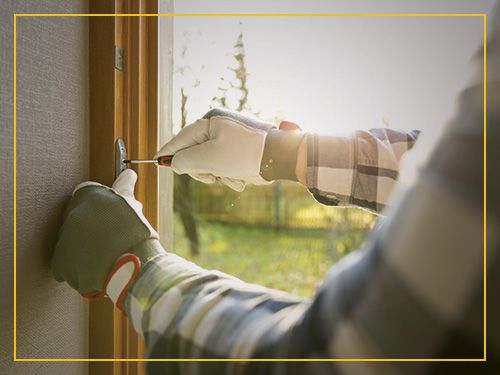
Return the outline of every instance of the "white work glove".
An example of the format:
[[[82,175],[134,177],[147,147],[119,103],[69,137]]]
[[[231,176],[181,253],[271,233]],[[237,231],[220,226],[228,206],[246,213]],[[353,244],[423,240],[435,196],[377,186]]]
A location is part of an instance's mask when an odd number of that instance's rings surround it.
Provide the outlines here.
[[[179,174],[189,174],[192,178],[205,183],[213,183],[218,179],[224,184],[237,191],[243,191],[247,184],[266,184],[270,182],[260,176],[261,162],[267,134],[275,125],[223,109],[215,109],[210,111],[201,119],[185,127],[171,140],[162,147],[155,156],[155,158],[167,155],[173,155],[172,166],[173,171]]]

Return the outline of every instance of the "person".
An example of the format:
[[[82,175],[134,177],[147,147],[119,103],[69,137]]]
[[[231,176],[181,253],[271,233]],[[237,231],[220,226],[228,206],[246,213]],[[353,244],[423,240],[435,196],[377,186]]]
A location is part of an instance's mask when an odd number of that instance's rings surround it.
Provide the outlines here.
[[[263,361],[167,362],[147,362],[147,373],[233,374],[412,373],[435,373],[443,370],[443,362],[431,361],[408,364],[403,362],[336,362],[264,361],[269,359],[453,358],[488,359],[489,367],[498,366],[499,329],[495,320],[491,320],[486,354],[484,284],[483,158],[484,154],[482,49],[476,56],[476,74],[467,88],[460,94],[456,113],[439,136],[383,129],[356,132],[347,136],[322,136],[300,132],[290,122],[278,129],[260,120],[217,109],[185,128],[159,151],[158,155],[173,155],[172,168],[177,173],[187,173],[206,184],[219,181],[240,192],[247,184],[264,184],[276,179],[294,179],[307,187],[321,204],[350,205],[385,213],[384,222],[363,246],[334,265],[312,300],[303,300],[282,292],[247,283],[217,271],[205,270],[163,249],[154,230],[142,214],[141,205],[134,197],[135,173],[126,169],[110,188],[94,182],[85,182],[76,188],[66,210],[51,264],[56,279],[67,283],[87,298],[108,297],[127,314],[137,332],[145,337],[148,358],[255,358]],[[488,158],[499,161],[500,71],[500,32],[498,21],[488,45],[490,68],[488,72]],[[498,283],[500,263],[498,256],[498,237],[488,230],[488,283]],[[498,193],[489,197],[488,226],[500,220]],[[498,300],[489,298],[488,316],[500,315]],[[488,180],[489,191],[500,191],[499,179],[494,176]],[[404,156],[404,167],[399,167]]]

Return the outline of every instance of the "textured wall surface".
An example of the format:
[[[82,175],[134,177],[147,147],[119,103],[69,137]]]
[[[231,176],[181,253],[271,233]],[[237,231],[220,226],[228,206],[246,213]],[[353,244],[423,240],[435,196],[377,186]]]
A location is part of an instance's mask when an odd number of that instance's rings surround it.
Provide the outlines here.
[[[88,20],[84,18],[36,18],[18,18],[17,29],[17,275],[17,357],[86,357],[88,352],[88,333],[87,304],[65,284],[56,283],[48,266],[64,205],[75,185],[89,176],[88,85]],[[0,4],[1,76],[0,112],[1,126],[0,148],[1,212],[0,261],[0,354],[0,374],[87,374],[87,363],[13,363],[13,356],[13,114],[13,13],[87,13],[86,0],[2,0]]]

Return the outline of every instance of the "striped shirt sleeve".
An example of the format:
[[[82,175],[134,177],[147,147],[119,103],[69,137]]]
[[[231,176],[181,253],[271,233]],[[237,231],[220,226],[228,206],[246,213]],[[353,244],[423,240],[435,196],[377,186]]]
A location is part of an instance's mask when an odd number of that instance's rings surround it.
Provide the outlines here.
[[[279,354],[274,344],[276,340],[281,342],[288,332],[303,319],[305,311],[310,307],[310,303],[283,292],[247,283],[221,272],[205,270],[172,253],[152,259],[142,267],[139,276],[127,296],[124,307],[127,314],[137,332],[145,337],[148,358],[238,358],[291,356],[292,352]],[[183,364],[172,362],[148,362],[148,374],[168,374],[188,373],[190,365],[195,368],[193,374],[202,374],[217,369],[227,371],[231,364],[223,363],[214,363]]]
[[[408,150],[412,148],[419,134],[416,130],[408,132],[383,128],[379,128],[366,131],[362,130],[357,131],[347,136],[322,136],[313,134],[307,135],[307,170],[306,176],[308,188],[318,202],[328,205],[357,206],[379,213],[387,204],[388,198],[397,180],[399,173],[399,164],[402,157]]]

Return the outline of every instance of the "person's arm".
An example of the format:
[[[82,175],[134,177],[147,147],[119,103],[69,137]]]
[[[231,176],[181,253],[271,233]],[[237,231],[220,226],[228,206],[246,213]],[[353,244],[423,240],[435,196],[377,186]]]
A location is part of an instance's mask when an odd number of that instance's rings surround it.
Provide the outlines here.
[[[143,262],[139,274],[128,293],[113,276],[106,286],[106,293],[116,302],[125,294],[125,310],[137,330],[145,336],[149,358],[483,358],[483,193],[482,178],[483,152],[483,87],[479,79],[463,92],[458,113],[428,157],[421,160],[420,166],[400,182],[385,224],[365,248],[346,257],[332,268],[324,283],[311,301],[303,301],[279,292],[248,284],[215,271],[207,271],[156,247],[147,247],[150,240],[156,244],[155,234],[144,221],[132,196],[133,184],[116,184],[115,191],[101,186],[87,186],[76,192],[65,215],[52,265],[57,278],[66,280],[81,292],[91,292],[93,285],[102,286],[105,280],[101,277],[83,285],[79,282],[93,275],[101,257],[111,245],[116,256],[130,249]],[[202,374],[209,373],[280,374],[285,373],[316,374],[334,371],[366,374],[378,364],[380,373],[404,373],[408,369],[404,363],[391,363],[221,362],[148,362],[148,373],[153,374]],[[499,64],[489,72],[488,118],[498,122],[500,103]],[[488,242],[489,269],[498,270],[498,238],[491,236]],[[489,131],[491,156],[498,156],[500,136],[498,126]],[[492,195],[492,209],[488,211],[489,223],[498,223],[500,217],[498,197]],[[410,369],[415,372],[430,371],[436,364],[421,362]],[[500,190],[499,178],[488,179],[493,192]],[[498,353],[490,352],[488,363],[498,366]],[[492,330],[489,342],[498,342],[498,330]],[[498,303],[493,299],[488,306],[498,313]],[[491,58],[498,62],[500,49],[496,48]],[[494,271],[489,278],[498,281],[499,273]],[[111,263],[101,265],[109,271],[113,268]],[[492,45],[498,46],[498,31]],[[125,239],[130,232],[138,238]],[[113,275],[123,276],[119,268]]]
[[[408,132],[384,128],[366,130],[359,130],[347,136],[329,136],[310,134],[306,136],[299,149],[297,160],[296,173],[298,181],[308,188],[318,202],[328,205],[341,206],[358,206],[378,213],[386,206],[390,195],[397,181],[399,174],[399,167],[402,156],[413,147],[419,134],[417,130]]]
[[[464,91],[459,112],[429,156],[421,153],[420,166],[412,168],[393,198],[387,222],[363,250],[353,253],[334,266],[312,301],[302,301],[278,292],[247,284],[216,272],[203,270],[175,256],[167,255],[150,262],[144,267],[126,302],[126,308],[136,326],[145,336],[151,358],[393,358],[481,358],[483,354],[482,287],[483,270],[481,165],[482,161],[482,86],[480,81]],[[152,362],[147,365],[152,374],[168,370],[174,373],[237,373],[254,374],[347,372],[364,374],[376,368],[383,373],[403,373],[409,369],[400,363],[302,363],[298,362],[186,363]],[[419,363],[412,366],[414,372],[430,371],[431,363]],[[490,118],[498,119],[499,105],[491,106]],[[490,257],[497,253],[498,243],[490,240]],[[499,149],[498,128],[493,130],[495,151]],[[497,81],[491,82],[492,92],[497,93],[500,88]],[[498,220],[498,207],[491,215]],[[331,143],[343,144],[332,138]],[[498,189],[498,179],[493,184]],[[489,361],[499,360],[490,356]]]
[[[208,112],[203,118],[184,128],[171,140],[162,147],[155,157],[173,154],[172,169],[179,174],[187,173],[195,179],[207,183],[212,183],[218,180],[238,191],[242,191],[246,184],[264,184],[274,180],[283,179],[298,181],[305,185],[320,203],[331,205],[356,206],[379,212],[386,206],[388,198],[398,177],[400,158],[415,144],[419,131],[408,132],[384,128],[357,131],[347,136],[334,135],[326,136],[299,132],[296,124],[284,121],[278,129],[272,124],[228,110],[215,109]]]

